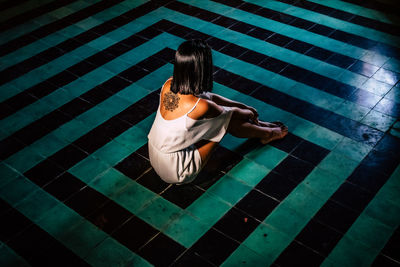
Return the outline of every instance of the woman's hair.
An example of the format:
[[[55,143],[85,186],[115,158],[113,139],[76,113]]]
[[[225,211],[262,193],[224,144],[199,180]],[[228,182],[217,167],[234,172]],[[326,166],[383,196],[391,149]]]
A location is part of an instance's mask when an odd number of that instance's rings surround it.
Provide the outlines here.
[[[175,58],[173,76],[171,87],[171,91],[175,93],[199,95],[203,92],[211,91],[213,83],[213,66],[211,49],[205,41],[201,40],[190,40],[182,43],[177,50],[175,54]]]

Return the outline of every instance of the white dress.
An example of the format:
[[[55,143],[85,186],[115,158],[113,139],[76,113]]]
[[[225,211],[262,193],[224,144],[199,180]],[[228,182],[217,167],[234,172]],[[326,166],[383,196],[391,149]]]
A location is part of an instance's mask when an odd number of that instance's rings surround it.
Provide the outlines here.
[[[151,129],[148,135],[148,145],[150,162],[156,172],[165,182],[172,183],[188,183],[194,180],[202,168],[202,164],[200,154],[194,144],[202,140],[207,140],[215,142],[219,142],[226,133],[232,114],[232,108],[223,106],[223,111],[218,117],[198,120],[193,119],[187,116],[196,106],[200,99],[195,104],[186,114],[178,118],[171,120],[166,120],[161,116],[159,104],[156,116]],[[206,92],[199,96],[206,99],[210,97]]]

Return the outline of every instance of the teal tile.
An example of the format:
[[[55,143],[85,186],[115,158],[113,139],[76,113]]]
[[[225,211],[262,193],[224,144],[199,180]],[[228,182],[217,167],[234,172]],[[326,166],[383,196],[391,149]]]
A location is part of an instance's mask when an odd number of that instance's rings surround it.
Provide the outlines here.
[[[175,220],[180,217],[183,211],[182,209],[161,197],[157,196],[144,205],[141,209],[136,215],[143,220],[154,227],[159,230],[164,229]]]
[[[53,134],[53,132],[50,132],[50,133],[36,141],[32,146],[36,152],[37,151],[41,156],[47,157],[55,153],[64,147],[65,147],[69,144],[67,141],[63,140],[60,139]]]
[[[153,72],[147,75],[136,82],[135,85],[145,89],[148,91],[154,91],[160,88],[165,82],[168,78],[172,76],[173,70],[173,65],[169,63],[167,63]]]
[[[92,128],[81,121],[77,119],[73,119],[68,122],[60,126],[60,127],[53,131],[53,134],[58,138],[65,141],[72,142],[74,141],[91,130]]]
[[[332,150],[335,152],[340,153],[351,159],[355,160],[356,161],[360,161],[371,151],[372,147],[363,143],[359,142],[356,141],[346,137],[344,137],[342,141]]]
[[[348,177],[354,170],[358,165],[360,161],[356,161],[346,157],[345,155],[332,151],[324,158],[318,166],[320,168],[328,171],[334,174],[339,177]]]
[[[96,176],[110,168],[112,166],[91,156],[89,156],[87,157],[76,164],[68,170],[71,174],[75,176],[81,180],[86,183],[88,183],[93,180]]]
[[[330,266],[325,264],[327,264],[331,262],[335,262],[336,266],[370,266],[375,258],[379,252],[375,249],[369,248],[360,242],[356,240],[344,236],[333,250],[326,259],[330,261],[326,263],[324,261],[321,266]]]
[[[1,86],[0,87],[0,101],[2,101],[2,102],[14,96],[15,95],[19,94],[22,90],[15,86],[9,83],[6,84]]]
[[[112,196],[113,200],[131,212],[136,215],[139,210],[147,203],[153,199],[158,197],[156,194],[146,188],[135,182],[129,183],[119,192]]]
[[[0,195],[3,200],[7,201],[10,205],[14,206],[16,205],[22,200],[32,194],[37,190],[40,188],[38,187],[30,181],[25,178],[21,176],[4,185],[0,190]]]
[[[394,58],[390,58],[383,66],[383,68],[388,69],[392,71],[396,71],[397,72],[400,68],[400,61]]]
[[[252,189],[252,187],[243,183],[243,182],[239,181],[234,178],[229,176],[230,175],[225,175],[215,184],[209,189],[208,190],[209,193],[217,196],[228,203],[233,205],[237,203],[240,199]]]
[[[117,41],[113,39],[107,37],[107,35],[102,35],[102,36],[87,43],[86,45],[92,48],[96,49],[101,50],[105,48],[115,44]]]
[[[103,241],[91,251],[85,259],[87,262],[93,266],[105,266],[103,267],[112,266],[125,266],[129,262],[135,257],[138,256],[133,252],[124,246],[113,239],[109,237]]]
[[[376,52],[372,51],[367,51],[361,58],[360,60],[364,61],[379,67],[383,66],[389,59],[389,57],[384,56]]]
[[[132,103],[125,99],[115,95],[112,95],[114,96],[108,98],[102,102],[97,105],[97,106],[99,109],[103,109],[110,117],[120,112],[131,105]]]
[[[303,184],[299,184],[291,193],[290,195],[285,198],[283,202],[269,215],[277,218],[277,222],[279,219],[280,208],[281,209],[285,210],[285,207],[288,207],[289,211],[293,210],[299,213],[298,220],[296,224],[300,225],[307,222],[307,218],[310,218],[320,209],[327,199],[325,195],[324,199],[322,195],[318,195],[309,187]],[[268,216],[265,222],[269,223],[268,222]],[[274,213],[278,213],[275,216]],[[290,230],[293,231],[294,229]]]
[[[368,80],[368,78],[362,75],[356,74],[353,72],[347,70],[343,70],[342,74],[338,77],[338,80],[344,83],[348,84],[352,86],[359,87],[363,84]]]
[[[126,266],[143,267],[149,267],[154,266],[151,264],[147,261],[141,257],[136,255],[126,264]]]
[[[155,118],[156,112],[154,112],[154,113],[144,119],[139,123],[134,126],[140,129],[145,133],[146,133],[146,137],[149,132],[153,123]],[[147,140],[146,141],[147,143]]]
[[[364,213],[362,213],[355,222],[346,233],[346,236],[352,239],[358,240],[364,244],[368,247],[373,248],[379,251],[383,248],[397,226],[391,227],[385,225],[381,223],[377,220],[368,216]]]
[[[302,83],[298,82],[284,92],[290,95],[299,99],[312,103],[317,106],[333,111],[334,111],[344,102],[343,99],[306,85]]]
[[[388,195],[380,193],[380,197],[375,197],[364,210],[365,215],[375,219],[393,229],[399,225],[400,219],[400,204],[398,194],[399,196],[399,187],[395,188],[392,188],[391,192],[387,192],[390,190],[385,190],[385,193],[388,193]],[[392,199],[396,199],[396,202],[390,201]]]
[[[3,130],[8,136],[19,130],[29,124],[33,121],[35,120],[34,116],[35,115],[27,113],[25,110],[21,110],[7,117],[0,121],[0,126]],[[43,104],[42,108],[47,106],[45,106]]]
[[[335,132],[323,127],[317,126],[309,135],[305,137],[306,140],[318,145],[329,150],[331,150],[339,144],[344,137],[341,135]]]
[[[374,110],[371,110],[361,121],[361,123],[365,124],[379,130],[383,132],[385,132],[396,122],[396,118],[384,114]]]
[[[87,127],[94,128],[108,120],[110,118],[110,114],[108,114],[106,110],[98,108],[99,107],[95,106],[91,108],[91,109],[76,117],[76,119],[83,122]]]
[[[288,128],[289,132],[293,133],[293,134],[298,136],[304,138],[308,136],[316,129],[316,125],[313,123],[305,119],[293,115],[292,117],[291,115],[289,120],[283,120],[283,121]]]
[[[8,158],[4,161],[6,163],[16,170],[21,173],[23,173],[36,165],[45,159],[43,156],[39,155],[33,147],[32,145],[27,147],[26,147]]]
[[[85,44],[79,47],[73,51],[73,55],[81,59],[86,59],[86,58],[99,52],[99,50],[91,47]],[[79,88],[76,89],[79,90]]]
[[[54,237],[59,240],[63,237],[65,232],[68,232],[79,224],[81,224],[85,219],[64,204],[59,202],[56,206],[44,212],[42,217],[36,224],[40,226],[43,229]]]
[[[396,102],[399,103],[400,103],[400,87],[398,86],[394,86],[385,96],[385,98]]]
[[[162,232],[167,235],[180,244],[187,248],[191,247],[198,239],[208,231],[210,227],[204,224],[199,220],[191,216],[186,213],[184,213],[168,225],[166,229]]]
[[[33,222],[37,222],[41,218],[45,212],[54,207],[59,203],[56,199],[41,189],[34,192],[19,202],[16,208]]]
[[[4,185],[16,179],[21,176],[23,176],[10,166],[3,162],[0,162],[0,172],[1,176],[0,183],[0,188]]]
[[[244,245],[240,245],[228,258],[228,259],[223,262],[221,266],[266,266],[266,258],[260,254],[257,253],[252,250]]]
[[[327,199],[338,189],[345,179],[344,177],[337,176],[323,169],[316,167],[307,177],[306,181],[303,183],[307,186],[316,194],[321,196],[322,198]]]
[[[129,101],[132,103],[136,102],[137,101],[145,96],[149,93],[149,91],[140,86],[135,83],[127,87],[123,90],[117,93],[116,95]]]
[[[134,151],[138,149],[147,142],[147,138],[148,132],[141,129],[135,126],[133,126],[113,140],[117,142],[128,148],[129,150]]]
[[[200,219],[202,223],[206,224],[210,227],[216,223],[226,212],[232,208],[232,206],[223,201],[216,197],[211,195],[206,192],[195,201],[185,210],[189,212],[194,216]]]
[[[400,138],[400,130],[396,129],[390,129],[389,133],[393,136],[398,137],[396,138]]]
[[[92,87],[93,87],[106,81],[112,77],[114,76],[114,74],[108,70],[104,68],[104,66],[100,67],[99,67],[85,75],[80,78],[86,80],[84,81],[89,81],[89,84],[90,82]],[[75,85],[71,83],[67,85],[67,87],[71,86],[75,86]],[[92,88],[85,88],[86,91]]]
[[[279,231],[273,227],[269,225],[263,223],[258,226],[242,244],[249,248],[255,252],[263,256],[266,262],[264,266],[268,266],[272,264],[275,260],[281,253],[290,243],[293,240],[285,234]],[[235,251],[230,257],[235,257]],[[230,258],[226,259],[229,260]]]
[[[12,266],[25,267],[32,266],[26,262],[25,259],[18,255],[15,251],[10,248],[5,244],[1,242],[0,243],[0,266]]]
[[[268,216],[264,222],[269,225],[281,232],[285,233],[288,237],[295,237],[308,222],[306,218],[301,214],[302,210],[300,209],[294,209],[288,205],[282,203]],[[299,200],[302,201],[304,200]]]
[[[102,231],[88,221],[84,221],[75,227],[68,231],[63,232],[62,236],[60,236],[60,240],[65,246],[71,250],[77,255],[82,258],[86,258],[93,249],[101,242],[107,238],[107,234]]]
[[[269,171],[276,167],[287,155],[287,153],[283,151],[269,145],[265,145],[257,148],[248,153],[245,157],[250,159],[263,166],[267,168],[269,170],[262,169],[261,167],[261,171],[266,175]],[[256,166],[248,167],[253,168],[257,168],[257,164]],[[231,173],[230,171],[230,175],[237,177]],[[241,162],[245,162],[244,160]]]
[[[362,85],[362,89],[366,90],[372,93],[382,97],[389,92],[392,87],[391,85],[381,82],[373,78],[370,78]]]
[[[235,178],[239,181],[251,187],[253,187],[261,181],[270,171],[270,169],[265,167],[264,166],[253,161],[252,157],[259,161],[263,162],[265,165],[269,165],[267,160],[271,160],[270,165],[274,165],[274,161],[279,161],[282,159],[278,158],[282,156],[277,153],[271,152],[264,150],[260,149],[250,155],[250,160],[245,158],[240,162],[233,168],[228,172],[228,175]]]
[[[74,25],[86,31],[104,22],[96,18],[92,17],[88,17],[88,18],[82,20],[74,23]]]
[[[102,161],[109,164],[110,166],[114,166],[128,156],[133,152],[124,146],[112,140],[106,144],[93,153],[92,154],[93,157]]]
[[[356,104],[353,102],[345,100],[334,112],[345,117],[356,121],[360,121],[365,117],[368,112],[370,112],[370,109]]]
[[[131,63],[126,61],[127,60],[123,60],[123,56],[119,57],[121,58],[116,58],[104,65],[104,69],[105,68],[116,75],[125,70],[126,70],[133,66],[132,65]]]
[[[127,177],[123,174],[117,170],[113,168],[109,168],[109,169],[102,173],[89,183],[89,187],[90,186],[96,190],[107,196],[110,196],[115,195],[119,192],[124,189],[124,187],[131,183],[135,183],[131,179]]]

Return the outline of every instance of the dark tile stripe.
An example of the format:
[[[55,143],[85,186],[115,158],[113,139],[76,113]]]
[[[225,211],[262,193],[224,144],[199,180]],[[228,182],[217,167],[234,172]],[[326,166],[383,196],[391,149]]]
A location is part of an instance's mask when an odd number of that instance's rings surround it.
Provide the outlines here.
[[[371,0],[367,1],[357,0],[342,0],[346,2],[347,2],[361,6],[371,9],[372,9],[386,13],[392,14],[398,16],[398,12],[396,10],[400,7],[396,1],[392,1],[392,3],[391,4],[380,2],[382,1]]]
[[[52,156],[23,174],[37,185],[42,187],[46,191],[83,217],[132,251],[143,257],[153,264],[159,264],[174,261],[184,250],[183,246],[163,234],[112,200],[87,185],[65,170],[69,168],[71,164],[64,159],[68,159],[72,162],[77,162],[83,159],[87,155],[82,152],[79,152],[82,156],[65,152],[65,150]],[[127,159],[140,157],[135,151]],[[140,176],[140,172],[137,168],[133,168],[134,175]],[[140,171],[144,171],[143,165]],[[160,255],[160,257],[154,257],[154,255]],[[165,253],[166,249],[170,253]],[[60,158],[58,161],[56,157]]]
[[[0,56],[3,56],[35,41],[68,26],[99,12],[119,3],[123,0],[113,0],[111,1],[102,1],[98,3],[94,4],[79,11],[69,15],[49,24],[43,26],[29,33],[12,40],[0,46]]]
[[[151,114],[156,109],[158,100],[158,91],[156,91],[132,105],[128,108],[108,120],[102,124],[81,137],[69,145],[60,150],[24,173],[28,177],[36,181],[40,180],[42,184],[46,184],[77,163],[85,158],[97,149],[105,145],[114,138]],[[130,115],[130,122],[115,128],[115,122],[119,122],[121,117],[129,113],[141,114],[134,118]],[[49,168],[53,161],[54,162],[61,166],[53,170]]]
[[[12,249],[26,261],[33,266],[90,266],[84,260],[80,258],[58,241],[31,221],[26,217],[7,203],[0,199],[1,205],[8,206],[8,211],[2,215],[0,233],[1,239],[6,245]]]
[[[383,22],[369,18],[361,16],[341,10],[326,6],[316,3],[308,1],[288,0],[278,0],[278,1],[302,8],[335,18],[353,23],[358,25],[363,26],[394,35],[400,35],[400,27],[395,25]]]
[[[257,227],[279,204],[285,197],[289,195],[294,188],[313,170],[314,165],[292,156],[296,150],[290,149],[294,151],[279,164],[256,185],[254,189],[247,194],[235,205],[205,234],[190,248],[185,253],[175,264],[180,265],[186,259],[185,255],[191,255],[195,253],[205,260],[216,265],[220,265]],[[300,149],[310,149],[321,155],[321,160],[326,156],[328,151],[305,140],[302,140],[303,147]],[[285,192],[277,188],[285,186],[281,179],[285,179],[294,185],[290,188],[285,188]]]
[[[312,31],[314,31],[309,27],[318,25],[320,29],[324,29],[323,31],[319,30],[315,33],[340,41],[362,48],[374,51],[375,52],[390,57],[394,57],[400,60],[400,49],[391,45],[369,39],[364,37],[349,33],[312,22],[276,11],[241,1],[232,2],[228,0],[215,0],[213,1],[222,3],[226,5],[237,7],[239,9],[270,19],[296,27]],[[304,4],[304,0],[298,3]]]
[[[20,24],[27,22],[32,19],[40,16],[44,14],[52,11],[76,1],[77,0],[57,0],[59,1],[54,1],[23,13],[9,19],[5,21],[0,24],[0,31],[4,31],[12,28]]]
[[[285,110],[339,133],[354,140],[362,142],[373,146],[383,137],[384,133],[373,128],[319,107],[255,82],[250,82],[254,85],[249,88],[256,88],[256,91],[246,91],[246,88],[234,83],[236,80],[245,78],[222,69],[216,68],[217,70],[213,78],[217,82],[230,87],[245,94],[250,94],[254,97],[267,103]],[[235,47],[235,45],[196,31],[190,31],[190,29],[180,25],[177,25],[171,29],[167,30],[167,32],[182,38],[200,37],[204,39],[211,38],[213,41],[217,39],[219,43],[225,43]],[[282,64],[281,61],[272,58],[268,58],[259,65],[272,71],[271,67],[267,67],[269,63],[267,60]],[[244,52],[252,53],[251,51],[244,48],[239,48]],[[246,61],[247,57],[239,58],[240,59]],[[279,69],[287,67],[283,65]],[[250,56],[249,63],[252,63]],[[230,54],[234,57],[238,55]],[[221,48],[220,52],[225,51]],[[314,73],[309,75],[318,75]],[[267,63],[264,66],[263,62]]]
[[[314,58],[325,61],[333,65],[346,69],[356,63],[359,64],[367,64],[364,66],[369,66],[370,64],[361,61],[338,53],[334,53],[330,51],[320,47],[276,33],[262,29],[253,25],[242,22],[202,9],[179,2],[173,2],[166,6],[166,7],[179,12],[196,17],[215,24],[226,27],[230,29],[256,38],[272,44],[277,45],[296,52],[301,53]],[[349,68],[350,71],[370,77],[375,73],[366,73],[363,68]],[[324,26],[315,24],[308,31],[319,32]],[[325,58],[321,58],[321,54],[325,54],[330,55]],[[313,53],[316,49],[319,53]],[[301,70],[305,71],[307,70],[303,69]]]
[[[14,6],[21,4],[28,1],[29,0],[9,0],[7,1],[2,1],[0,4],[0,10],[3,11],[6,9],[11,8]]]
[[[156,57],[159,55],[165,57],[165,50],[150,57],[153,61],[158,63],[158,65],[148,66],[144,64],[146,60],[137,64],[113,77],[83,94],[79,97],[72,100],[60,107],[12,134],[8,137],[0,141],[1,153],[0,157],[2,160],[19,151],[29,144],[31,144],[53,130],[101,102],[110,96],[118,92],[127,86],[143,77],[150,72],[143,67],[152,71],[167,63]],[[137,108],[131,106],[119,114],[119,119],[125,120],[127,126],[130,123],[134,123],[146,117],[141,114],[130,114],[131,110]],[[84,149],[90,150],[95,148],[90,146],[91,142],[90,137],[87,142],[82,142],[81,145]],[[107,125],[100,128],[96,131],[108,130],[102,134],[113,130],[106,127],[111,127],[115,124],[110,120],[111,125]],[[144,110],[145,106],[138,109],[144,114],[148,114],[149,111]],[[147,98],[143,98],[136,103],[145,103]],[[152,94],[150,94],[149,99],[151,99]]]
[[[284,110],[315,123],[327,128],[352,139],[358,141],[372,145],[374,145],[385,135],[381,131],[377,130],[353,120],[344,117],[296,98],[263,85],[260,85],[255,91],[251,93],[251,96],[264,102]],[[221,68],[215,76],[215,81],[230,87],[238,91],[244,92],[242,87],[236,87],[233,81],[241,76],[234,74],[222,69]]]
[[[49,193],[90,222],[122,244],[132,251],[144,257],[151,263],[155,263],[160,258],[154,257],[154,253],[160,253],[159,241],[173,252],[178,249],[178,254],[169,253],[167,256],[171,262],[183,252],[184,248],[179,244],[163,234],[106,196],[93,189],[63,169],[64,173],[59,178],[55,178],[48,183],[44,185],[43,181],[39,181],[31,172],[25,173],[26,177],[39,186],[44,186],[43,189]],[[38,175],[46,173],[46,169],[36,170]],[[48,161],[47,167],[57,164]],[[59,248],[54,249],[55,254],[59,254]],[[21,239],[26,238],[23,232]],[[24,254],[17,251],[18,254]],[[72,267],[77,265],[68,265]],[[71,257],[71,261],[75,258]],[[14,220],[14,217],[9,218]],[[68,191],[67,195],[65,191]]]
[[[380,99],[380,97],[361,88],[357,88],[294,65],[272,58],[225,41],[205,34],[194,31],[190,34],[186,35],[191,29],[178,25],[173,30],[176,35],[187,38],[191,37],[208,39],[210,45],[216,50],[222,52],[250,63],[255,64],[268,70],[305,84],[366,107],[373,108]],[[306,48],[306,55],[312,57],[322,60],[342,68],[347,68],[350,66],[349,70],[365,76],[370,77],[379,69],[370,64],[314,46],[310,49]],[[226,24],[225,17],[221,17],[223,22],[211,21],[214,23],[228,26],[230,29],[238,31],[262,40],[296,51],[310,45],[296,40],[291,40],[284,36],[256,28],[247,32],[247,28],[244,23],[229,19],[229,24]],[[174,2],[166,7],[188,14],[195,13],[197,17],[204,17],[211,12]],[[398,113],[397,110],[381,108],[381,112],[392,116]],[[328,56],[322,58],[324,54]],[[282,43],[285,38],[288,39]]]
[[[0,72],[1,79],[0,84],[3,84],[12,80],[22,75],[63,55],[93,40],[130,22],[141,16],[142,16],[154,10],[159,6],[152,4],[152,2],[147,2],[147,3],[130,10],[121,15],[99,25],[72,38],[66,40],[56,46],[47,49],[31,57]],[[124,41],[119,42],[108,49],[106,52],[111,54],[121,47],[121,43],[127,47],[130,47],[130,40],[129,38]]]
[[[398,227],[387,242],[384,248],[383,248],[378,256],[375,260],[373,264],[375,266],[394,266],[395,264],[400,265],[400,256],[398,252],[398,248],[400,247],[400,228]],[[392,265],[389,264],[385,265],[383,264],[379,265],[379,262],[384,262],[382,261],[392,262]]]
[[[284,262],[290,261],[294,261],[300,264],[306,264],[307,260],[289,249],[295,242],[301,242],[319,254],[317,265],[319,265],[323,260],[332,250],[356,220],[365,208],[389,178],[391,174],[399,164],[400,160],[395,154],[390,153],[386,153],[373,149],[361,162],[361,163],[321,208],[313,218],[302,230],[296,237],[291,244],[278,258],[275,263],[279,265]],[[361,176],[371,170],[372,165],[375,171],[375,175]],[[396,141],[400,144],[400,140]]]

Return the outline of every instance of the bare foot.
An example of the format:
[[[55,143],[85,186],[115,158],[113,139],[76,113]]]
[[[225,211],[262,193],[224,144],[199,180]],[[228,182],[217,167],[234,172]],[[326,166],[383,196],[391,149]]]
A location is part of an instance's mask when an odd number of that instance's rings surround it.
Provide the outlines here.
[[[260,139],[260,141],[262,144],[266,144],[272,141],[284,138],[288,133],[288,129],[285,125],[281,124],[284,126],[280,127],[277,127],[271,128],[271,132],[267,137]]]

